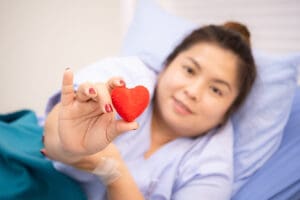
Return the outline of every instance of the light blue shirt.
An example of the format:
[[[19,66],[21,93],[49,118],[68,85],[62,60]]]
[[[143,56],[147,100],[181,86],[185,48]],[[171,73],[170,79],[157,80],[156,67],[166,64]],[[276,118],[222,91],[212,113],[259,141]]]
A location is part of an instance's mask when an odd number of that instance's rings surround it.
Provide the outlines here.
[[[140,126],[138,130],[125,133],[119,137],[114,141],[129,169],[136,183],[146,199],[157,200],[192,200],[196,199],[215,200],[223,200],[230,199],[231,195],[233,180],[233,129],[230,121],[220,129],[211,131],[207,134],[201,137],[195,139],[187,138],[180,138],[167,143],[148,158],[144,159],[144,153],[148,150],[150,143],[150,126],[152,110],[151,104],[142,115],[137,119]],[[102,61],[86,68],[77,74],[76,79],[76,83],[80,83],[87,80],[91,81],[106,81],[109,77],[123,75],[127,86],[140,84],[144,85],[149,89],[151,96],[153,96],[156,74],[149,69],[136,58],[132,57],[126,58],[115,58]],[[105,187],[96,176],[88,173],[77,170],[71,167],[58,162],[53,162],[56,169],[67,174],[80,182],[85,190],[90,200],[94,200],[105,199]],[[106,67],[108,72],[103,72],[103,67]],[[50,108],[55,103],[50,101]]]

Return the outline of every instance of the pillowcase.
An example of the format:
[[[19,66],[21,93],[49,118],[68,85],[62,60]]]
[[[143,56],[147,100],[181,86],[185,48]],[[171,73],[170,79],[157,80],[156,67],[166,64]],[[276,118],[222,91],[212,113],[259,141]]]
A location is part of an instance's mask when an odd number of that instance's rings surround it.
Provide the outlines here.
[[[234,196],[232,200],[241,200],[264,199],[271,199],[284,200],[299,199],[300,193],[300,164],[299,159],[297,159],[300,154],[300,136],[299,132],[300,126],[299,122],[300,120],[300,87],[298,87],[294,98],[292,110],[290,117],[285,128],[282,142],[279,148],[264,165],[264,166],[257,171],[251,178],[243,188]]]
[[[258,74],[252,90],[244,105],[232,117],[235,136],[235,148],[234,152],[235,160],[235,174],[234,191],[238,190],[258,168],[262,166],[280,146],[284,128],[290,115],[291,107],[297,84],[297,65],[300,61],[300,55],[295,54],[276,56],[263,53],[256,50],[254,56],[256,62]]]
[[[282,137],[283,131],[290,113],[292,101],[297,83],[297,66],[300,62],[300,53],[285,55],[269,55],[265,53],[254,50],[254,56],[258,69],[258,76],[253,89],[243,107],[236,113],[232,116],[235,133],[235,142],[234,151],[235,167],[234,186],[233,195],[243,185],[256,170],[262,166],[279,147]],[[163,63],[165,59],[172,50],[180,41],[186,35],[198,25],[173,15],[167,13],[156,4],[154,0],[140,0],[137,4],[136,11],[131,25],[124,39],[121,54],[125,56],[138,56],[151,68],[158,72],[163,68]]]

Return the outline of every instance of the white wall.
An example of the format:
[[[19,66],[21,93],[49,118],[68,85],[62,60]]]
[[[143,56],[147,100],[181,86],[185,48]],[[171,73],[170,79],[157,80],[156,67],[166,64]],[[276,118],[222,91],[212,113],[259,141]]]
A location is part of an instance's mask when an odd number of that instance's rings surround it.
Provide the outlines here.
[[[0,113],[5,113],[24,108],[32,109],[41,115],[44,111],[45,104],[49,95],[60,87],[61,77],[63,71],[68,65],[75,71],[84,66],[92,63],[104,57],[118,55],[121,42],[120,5],[120,0],[37,0],[0,0],[0,93],[1,97],[0,104]]]
[[[8,112],[19,109],[26,108],[32,109],[42,115],[48,97],[60,86],[62,72],[68,65],[75,71],[104,57],[118,55],[122,39],[133,13],[136,0],[4,0],[0,0],[0,92],[1,96],[0,105],[0,113]],[[249,26],[253,36],[253,47],[273,52],[289,52],[300,51],[300,0],[230,0],[226,1],[220,0],[155,0],[160,2],[168,11],[201,24],[208,23],[219,23],[229,19],[238,20]]]
[[[201,25],[211,23],[221,24],[228,20],[232,20],[241,22],[248,26],[252,35],[252,47],[269,52],[278,53],[288,53],[298,51],[300,51],[300,0],[218,0],[158,0],[164,8],[170,12],[179,16],[184,17]]]

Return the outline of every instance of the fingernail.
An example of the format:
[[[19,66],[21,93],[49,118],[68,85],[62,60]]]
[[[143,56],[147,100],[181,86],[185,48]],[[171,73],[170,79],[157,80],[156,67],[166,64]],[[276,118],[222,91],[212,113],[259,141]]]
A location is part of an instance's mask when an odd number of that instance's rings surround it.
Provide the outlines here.
[[[110,103],[109,106],[112,113],[113,110],[113,108]]]
[[[125,81],[124,80],[120,80],[119,82],[120,86],[125,86]]]
[[[40,152],[43,156],[46,156],[46,152],[45,149],[41,149]]]
[[[89,88],[89,94],[92,94],[93,95],[97,93],[95,91],[94,88]]]
[[[105,106],[105,110],[107,113],[112,112],[112,108],[110,104],[106,104]]]

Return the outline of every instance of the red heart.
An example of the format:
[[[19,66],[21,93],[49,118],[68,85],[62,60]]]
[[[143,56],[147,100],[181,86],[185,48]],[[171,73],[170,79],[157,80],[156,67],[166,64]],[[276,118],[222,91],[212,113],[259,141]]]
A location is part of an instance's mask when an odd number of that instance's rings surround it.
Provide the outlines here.
[[[150,97],[149,92],[146,87],[142,86],[137,86],[133,88],[127,88],[125,86],[121,87],[117,87],[112,90],[111,94],[112,102],[115,108],[118,113],[125,121],[130,122],[137,118],[145,109],[147,106],[149,102]]]

